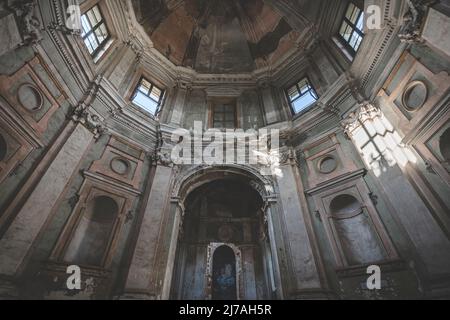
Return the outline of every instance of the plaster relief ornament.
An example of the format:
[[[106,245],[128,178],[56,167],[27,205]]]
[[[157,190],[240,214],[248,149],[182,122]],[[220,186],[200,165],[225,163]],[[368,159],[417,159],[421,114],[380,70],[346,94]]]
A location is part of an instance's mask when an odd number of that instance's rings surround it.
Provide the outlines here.
[[[41,31],[40,32],[41,24],[39,19],[34,16],[34,9],[37,3],[33,0],[28,0],[26,1],[17,1],[12,5],[16,11],[17,16],[20,17],[20,29],[23,39],[23,45],[35,44],[42,40]]]
[[[97,139],[107,131],[107,129],[104,123],[100,117],[91,110],[92,103],[96,98],[98,92],[99,86],[102,80],[102,76],[98,76],[98,77],[94,79],[85,95],[84,100],[79,103],[77,107],[73,111],[71,118],[73,121],[78,122],[82,124],[94,134],[94,138]]]
[[[341,121],[341,126],[342,126],[347,137],[350,138],[351,136],[351,132],[359,126],[367,119],[372,119],[377,116],[379,116],[381,112],[379,108],[368,102],[363,102],[365,103],[360,104],[359,108],[348,115],[345,119]]]
[[[421,36],[422,26],[424,22],[427,12],[429,6],[436,2],[435,0],[407,0],[408,10],[405,14],[403,18],[404,22],[404,26],[399,34],[399,37],[402,42],[411,43],[422,43],[424,42]]]

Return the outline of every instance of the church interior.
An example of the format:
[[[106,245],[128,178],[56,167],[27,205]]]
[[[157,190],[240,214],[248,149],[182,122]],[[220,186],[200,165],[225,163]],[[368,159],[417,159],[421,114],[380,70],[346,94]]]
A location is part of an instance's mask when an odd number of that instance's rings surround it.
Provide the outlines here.
[[[301,300],[450,299],[450,0],[0,0],[0,299],[77,300]],[[215,142],[214,161],[176,161],[173,150],[184,144],[183,157],[206,153]],[[252,136],[268,144],[252,163]],[[218,139],[240,131],[249,139],[233,140],[222,148]],[[223,150],[228,161],[216,160]]]

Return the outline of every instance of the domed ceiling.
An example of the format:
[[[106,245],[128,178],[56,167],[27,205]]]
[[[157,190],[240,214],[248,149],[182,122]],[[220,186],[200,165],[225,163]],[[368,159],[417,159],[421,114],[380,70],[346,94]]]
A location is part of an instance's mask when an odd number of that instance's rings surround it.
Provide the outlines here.
[[[190,67],[201,73],[238,73],[249,72],[272,64],[284,56],[294,45],[300,34],[291,27],[284,18],[261,0],[132,0],[137,19],[149,36],[157,50],[178,66]]]

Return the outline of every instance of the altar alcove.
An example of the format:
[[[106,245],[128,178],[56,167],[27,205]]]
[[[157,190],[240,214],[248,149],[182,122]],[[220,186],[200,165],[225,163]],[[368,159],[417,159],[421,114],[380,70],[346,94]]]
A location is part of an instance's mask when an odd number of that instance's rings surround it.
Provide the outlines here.
[[[214,300],[235,300],[238,298],[239,294],[238,290],[239,286],[237,279],[237,271],[240,270],[240,266],[233,249],[226,245],[220,245],[214,252],[212,256],[212,266],[211,270],[208,270],[207,275],[211,277],[210,285],[211,287],[211,298]]]
[[[174,274],[172,285],[172,299],[189,299],[200,300],[204,299],[223,300],[258,299],[271,299],[270,288],[271,266],[269,242],[265,235],[264,216],[262,211],[263,201],[259,193],[254,190],[248,183],[230,178],[211,181],[193,190],[187,197],[185,203],[185,215],[177,249]]]

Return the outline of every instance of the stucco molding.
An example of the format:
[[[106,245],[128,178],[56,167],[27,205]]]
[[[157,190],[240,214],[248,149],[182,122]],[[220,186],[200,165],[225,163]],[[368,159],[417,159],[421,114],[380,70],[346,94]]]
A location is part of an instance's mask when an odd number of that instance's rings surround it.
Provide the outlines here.
[[[41,29],[42,28],[40,20],[36,17],[35,10],[37,4],[37,0],[26,0],[24,1],[15,1],[10,7],[15,13],[18,18],[18,23],[19,29],[23,39],[22,45],[33,45],[38,43],[42,40]]]
[[[352,132],[361,125],[361,123],[368,119],[372,119],[381,114],[381,110],[373,104],[369,102],[362,102],[357,109],[351,112],[341,121],[341,125],[347,137],[351,137]]]
[[[423,43],[424,41],[421,36],[422,28],[429,6],[435,3],[435,0],[406,0],[408,7],[407,11],[403,17],[404,24],[401,30],[398,35],[402,42],[411,43]]]
[[[231,165],[200,165],[190,168],[179,174],[173,187],[172,196],[184,200],[189,193],[203,184],[214,179],[214,173],[220,173],[226,175],[234,175],[246,178],[250,181],[254,181],[250,185],[261,195],[262,199],[271,199],[276,197],[273,180],[266,176],[261,175],[257,169],[247,165],[229,164]],[[258,184],[258,188],[254,187]]]
[[[94,134],[94,138],[97,139],[102,135],[106,133],[107,129],[103,121],[98,115],[94,113],[91,107],[92,103],[95,99],[97,95],[100,83],[102,78],[98,76],[91,84],[89,91],[86,94],[84,100],[79,103],[74,109],[70,117],[73,121],[81,123],[83,125],[90,131]]]

